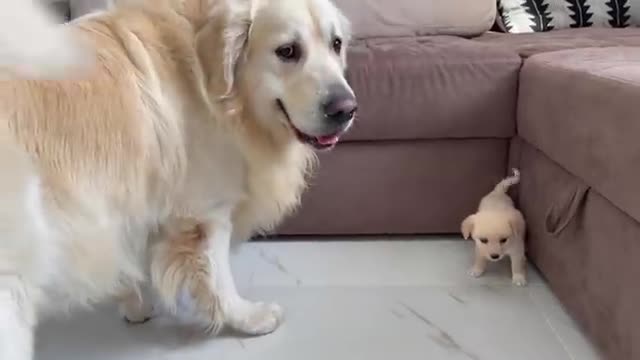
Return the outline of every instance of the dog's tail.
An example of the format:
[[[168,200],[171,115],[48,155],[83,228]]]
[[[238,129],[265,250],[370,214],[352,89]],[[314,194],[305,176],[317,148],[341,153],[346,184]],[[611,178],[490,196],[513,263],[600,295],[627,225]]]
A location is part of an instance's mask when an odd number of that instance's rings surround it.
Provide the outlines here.
[[[4,0],[0,14],[0,80],[8,78],[41,79],[52,79],[65,77],[70,74],[90,65],[93,59],[93,55],[88,47],[84,46],[78,37],[73,35],[70,27],[56,23],[54,16],[45,10],[39,1],[27,0]]]
[[[514,168],[512,170],[513,174],[510,176],[504,179],[497,184],[494,189],[494,192],[506,193],[510,187],[515,185],[519,183],[520,181],[520,173],[518,169]]]

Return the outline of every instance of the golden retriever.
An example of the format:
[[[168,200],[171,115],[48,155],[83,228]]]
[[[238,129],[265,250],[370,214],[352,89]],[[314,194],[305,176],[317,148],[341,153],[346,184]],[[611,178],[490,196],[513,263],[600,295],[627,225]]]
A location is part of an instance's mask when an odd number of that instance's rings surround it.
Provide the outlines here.
[[[462,222],[461,231],[465,239],[473,238],[475,245],[475,259],[474,264],[469,273],[473,277],[480,277],[485,271],[489,261],[495,262],[501,260],[506,255],[510,257],[512,268],[512,280],[515,285],[522,286],[526,285],[525,231],[526,227],[524,218],[520,211],[516,209],[507,192],[510,187],[519,183],[521,175],[517,169],[513,169],[513,175],[504,179],[496,185],[494,189],[481,200],[478,210],[475,214],[469,216]]]
[[[187,297],[198,317],[214,333],[224,325],[250,335],[271,333],[282,322],[282,309],[275,304],[248,301],[237,293],[229,264],[229,246],[271,228],[296,207],[317,150],[331,149],[351,124],[358,104],[345,78],[346,50],[350,35],[348,21],[329,0],[197,0],[119,1],[115,9],[79,19],[64,28],[95,48],[95,65],[67,80],[24,80],[0,81],[0,329],[0,360],[27,360],[32,358],[33,330],[40,315],[116,297],[126,318],[136,323],[148,318],[150,308],[138,289],[148,282],[168,307],[174,309]]]

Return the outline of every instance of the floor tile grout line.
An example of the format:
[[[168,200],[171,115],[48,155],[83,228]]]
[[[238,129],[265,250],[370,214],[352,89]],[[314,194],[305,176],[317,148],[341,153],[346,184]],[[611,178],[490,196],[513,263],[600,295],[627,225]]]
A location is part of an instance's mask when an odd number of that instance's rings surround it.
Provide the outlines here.
[[[542,309],[533,297],[532,297],[530,289],[527,290],[527,295],[543,318],[545,322],[567,355],[570,360],[577,360],[572,354],[569,348],[566,343],[553,324],[552,324],[550,319],[546,312]]]
[[[244,290],[253,289],[355,289],[360,290],[369,289],[373,290],[378,289],[459,289],[463,288],[472,289],[479,289],[494,288],[502,290],[509,289],[513,289],[514,293],[523,289],[510,284],[483,284],[471,285],[462,283],[460,284],[434,284],[430,285],[420,284],[363,284],[304,284],[300,285],[292,284],[252,284],[248,285],[240,284],[239,287]],[[538,288],[542,288],[544,284],[529,284],[530,289]]]

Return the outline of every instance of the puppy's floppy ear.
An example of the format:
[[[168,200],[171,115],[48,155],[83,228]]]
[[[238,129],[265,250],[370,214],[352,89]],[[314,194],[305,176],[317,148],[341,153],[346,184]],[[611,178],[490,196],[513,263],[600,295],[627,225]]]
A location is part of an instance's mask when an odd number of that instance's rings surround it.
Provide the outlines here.
[[[464,238],[465,239],[469,239],[473,230],[474,223],[475,219],[475,215],[470,215],[462,222],[461,227],[461,232]]]
[[[509,224],[511,228],[512,233],[515,237],[524,238],[526,230],[526,224],[522,214],[518,211],[512,211],[509,217]]]

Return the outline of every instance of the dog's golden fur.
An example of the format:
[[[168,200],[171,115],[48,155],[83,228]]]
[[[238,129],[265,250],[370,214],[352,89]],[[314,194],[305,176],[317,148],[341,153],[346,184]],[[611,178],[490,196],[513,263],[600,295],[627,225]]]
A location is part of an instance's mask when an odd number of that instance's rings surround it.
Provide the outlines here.
[[[227,255],[229,243],[272,228],[297,206],[315,157],[311,147],[297,139],[291,127],[318,134],[315,112],[304,107],[320,101],[309,94],[326,94],[322,84],[337,83],[344,85],[344,51],[336,55],[325,49],[326,22],[347,41],[349,31],[344,17],[326,0],[227,1],[223,0],[166,0],[155,2],[122,0],[116,9],[74,21],[71,29],[96,48],[95,66],[69,80],[20,80],[0,82],[0,188],[0,283],[0,293],[26,293],[18,305],[36,311],[74,304],[89,304],[114,296],[122,299],[125,316],[134,322],[146,319],[147,308],[139,300],[138,285],[148,277],[166,304],[174,308],[185,293],[193,302],[195,310],[211,330],[218,330],[223,323],[252,335],[273,331],[281,319],[279,306],[248,302],[238,296],[230,278]],[[260,68],[272,51],[261,47],[283,22],[275,14],[289,9],[304,34],[310,34],[305,45],[314,55],[314,73],[288,67],[260,80]],[[280,94],[289,107],[290,127],[274,104],[275,99],[266,99],[271,92]],[[18,314],[27,330],[36,323]],[[28,355],[13,357],[7,352],[9,360],[29,359]],[[250,24],[261,30],[250,36]]]

